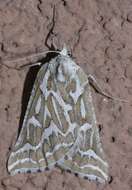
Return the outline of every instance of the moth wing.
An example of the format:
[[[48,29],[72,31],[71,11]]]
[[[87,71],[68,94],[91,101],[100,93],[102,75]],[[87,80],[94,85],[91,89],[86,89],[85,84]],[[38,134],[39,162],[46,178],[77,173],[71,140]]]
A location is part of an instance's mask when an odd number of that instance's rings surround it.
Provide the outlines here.
[[[61,96],[59,89],[58,84],[56,84],[56,76],[52,76],[49,69],[49,63],[44,65],[43,65],[37,75],[32,92],[30,97],[22,127],[18,138],[13,151],[11,153],[8,160],[8,171],[13,175],[17,173],[21,173],[42,171],[46,169],[54,166],[58,160],[62,158],[67,152],[73,144],[73,138],[70,134],[68,137],[65,133],[68,124],[64,117],[65,113],[64,109],[71,109],[70,105],[66,105],[64,101]],[[66,125],[64,130],[63,125]]]
[[[39,86],[43,76],[47,69],[47,65],[44,65],[43,70],[44,71],[40,71],[36,78],[31,94],[28,104],[26,112],[21,130],[15,145],[9,157],[8,162],[8,172],[13,175],[17,173],[25,173],[29,171],[35,171],[39,169],[41,165],[41,164],[46,167],[46,162],[42,153],[42,149],[41,147],[37,149],[36,146],[40,146],[39,141],[40,138],[41,140],[43,130],[42,123],[42,118],[40,117],[43,117],[44,111],[42,104],[43,104],[42,99],[42,95],[40,91]],[[43,160],[40,163],[39,160]],[[40,104],[41,104],[41,108],[40,109]]]
[[[22,172],[43,170],[48,167],[50,168],[57,163],[61,167],[64,169],[69,170],[82,177],[94,180],[96,179],[101,182],[108,179],[108,167],[100,141],[99,134],[96,123],[96,119],[95,115],[89,83],[86,74],[69,58],[59,55],[55,61],[55,59],[45,66],[42,66],[38,74],[34,85],[21,131],[14,150],[9,157],[8,166],[8,171],[12,174]],[[56,62],[57,67],[54,67]],[[65,74],[64,76],[63,70]]]
[[[76,101],[76,102],[73,107],[74,107],[74,117],[79,126],[78,135],[76,140],[74,144],[64,158],[60,160],[59,165],[62,168],[68,171],[73,173],[78,176],[91,180],[96,180],[100,182],[104,182],[108,180],[108,165],[106,161],[105,156],[100,140],[99,133],[96,122],[96,118],[94,108],[93,106],[91,93],[90,86],[87,80],[87,76],[83,71],[81,68],[78,71],[75,81],[76,90],[75,92],[71,94],[73,99],[75,98],[74,94],[79,94],[79,89],[83,89],[82,93],[80,93],[80,95]]]

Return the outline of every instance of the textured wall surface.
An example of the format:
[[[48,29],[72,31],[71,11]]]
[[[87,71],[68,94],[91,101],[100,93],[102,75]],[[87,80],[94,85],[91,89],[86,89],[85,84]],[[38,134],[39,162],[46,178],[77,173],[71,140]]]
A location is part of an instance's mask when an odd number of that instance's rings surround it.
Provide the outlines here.
[[[97,78],[98,82],[106,92],[110,92],[115,97],[120,97],[132,102],[132,10],[132,0],[78,0],[14,0],[0,1],[0,57],[5,60],[19,59],[21,57],[25,57],[34,53],[45,51],[54,44],[60,50],[65,42],[71,51],[75,60],[88,74],[92,74]],[[78,178],[73,175],[55,168],[54,170],[39,174],[20,174],[12,177],[7,173],[6,164],[11,146],[14,142],[26,108],[27,103],[36,72],[34,68],[29,71],[27,67],[21,70],[14,69],[18,66],[28,63],[25,59],[25,61],[16,63],[12,61],[4,63],[0,60],[0,190],[53,190],[51,189],[66,190],[94,190],[98,189],[111,190],[132,190],[132,103],[124,103],[119,101],[105,100],[102,96],[97,94],[93,91],[94,102],[100,133],[101,140],[110,166],[111,181],[107,184],[103,186]],[[55,12],[53,11],[55,6]]]

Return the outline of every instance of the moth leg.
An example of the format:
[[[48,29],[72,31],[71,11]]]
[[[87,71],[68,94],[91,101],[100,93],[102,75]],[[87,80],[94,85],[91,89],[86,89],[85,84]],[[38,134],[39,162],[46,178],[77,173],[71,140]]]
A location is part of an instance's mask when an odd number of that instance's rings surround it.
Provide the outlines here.
[[[28,66],[30,67],[38,65],[40,66],[43,63],[37,62],[37,61],[45,57],[47,55],[45,54],[51,53],[55,53],[60,54],[60,51],[56,50],[46,50],[48,51],[44,51],[39,53],[35,53],[28,56],[22,57],[24,58],[14,59],[7,60],[5,59],[1,59],[0,57],[0,65],[2,65],[10,69],[20,70],[24,67]],[[14,67],[11,67],[10,64],[13,63],[17,65]],[[26,63],[26,64],[19,66],[18,65],[19,64],[23,64],[21,63]]]
[[[23,69],[23,68],[27,67],[31,68],[29,67],[40,66],[41,66],[42,63],[40,62],[36,62],[38,63],[25,64],[19,67],[19,69]]]
[[[128,103],[130,101],[128,101],[124,99],[113,97],[112,95],[108,94],[105,92],[103,90],[100,86],[97,81],[94,77],[95,76],[89,75],[88,76],[88,80],[91,86],[100,94],[110,99],[114,100]]]

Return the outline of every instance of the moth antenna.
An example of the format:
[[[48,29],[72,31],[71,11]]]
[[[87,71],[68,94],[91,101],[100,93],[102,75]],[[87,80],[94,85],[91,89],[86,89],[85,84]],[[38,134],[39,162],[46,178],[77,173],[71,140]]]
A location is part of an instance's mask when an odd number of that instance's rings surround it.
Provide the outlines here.
[[[56,20],[56,8],[54,4],[53,9],[53,14],[52,18],[51,27],[45,39],[45,44],[49,49],[54,48],[54,44],[49,45],[48,41],[50,38],[50,36],[51,38],[54,32],[53,31],[55,26]],[[53,37],[53,39],[54,39],[54,38]]]
[[[114,97],[110,95],[103,91],[101,87],[99,85],[96,80],[92,75],[88,75],[88,78],[89,82],[96,91],[102,95],[110,99],[123,102],[128,103],[130,103],[130,101],[124,100],[126,99],[118,98]]]

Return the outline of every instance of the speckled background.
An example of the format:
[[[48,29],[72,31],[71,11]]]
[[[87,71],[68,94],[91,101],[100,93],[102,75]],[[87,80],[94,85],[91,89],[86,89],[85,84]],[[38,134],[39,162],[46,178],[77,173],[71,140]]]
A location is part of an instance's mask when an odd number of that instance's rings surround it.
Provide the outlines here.
[[[54,189],[63,190],[94,190],[98,189],[111,190],[132,190],[132,96],[132,1],[130,0],[54,0],[5,0],[0,2],[0,57],[5,60],[16,59],[39,52],[45,51],[54,44],[61,50],[64,42],[71,51],[76,63],[80,65],[86,72],[94,75],[103,89],[111,94],[115,97],[123,98],[130,101],[130,103],[125,103],[118,101],[107,100],[93,91],[94,103],[99,126],[101,130],[100,133],[101,139],[110,167],[110,171],[111,181],[105,185],[100,185],[75,177],[74,175],[63,172],[58,169],[44,173],[38,174],[20,174],[12,177],[7,173],[6,164],[10,147],[17,135],[17,132],[22,120],[36,72],[35,68],[29,71],[27,67],[22,70],[15,70],[16,66],[27,63],[27,61],[20,63],[0,61],[0,190],[50,190]],[[53,8],[55,6],[54,20],[53,17]]]

